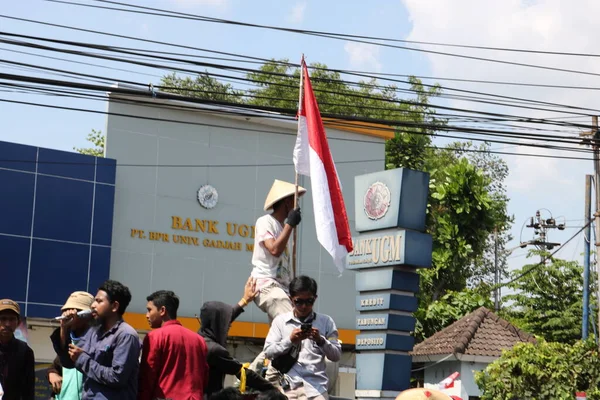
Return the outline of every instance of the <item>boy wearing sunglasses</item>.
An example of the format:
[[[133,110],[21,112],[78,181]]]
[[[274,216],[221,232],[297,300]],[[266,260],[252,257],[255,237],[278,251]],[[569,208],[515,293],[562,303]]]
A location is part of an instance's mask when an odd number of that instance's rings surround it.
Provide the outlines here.
[[[325,358],[335,362],[341,358],[341,345],[338,340],[338,331],[332,318],[327,315],[314,313],[313,307],[317,297],[317,284],[315,280],[307,276],[300,276],[293,279],[289,286],[289,291],[293,306],[293,311],[278,316],[274,319],[265,342],[264,351],[268,359],[273,359],[286,353],[294,346],[300,349],[297,361],[286,374],[283,379],[282,386],[289,400],[327,400],[328,381]]]

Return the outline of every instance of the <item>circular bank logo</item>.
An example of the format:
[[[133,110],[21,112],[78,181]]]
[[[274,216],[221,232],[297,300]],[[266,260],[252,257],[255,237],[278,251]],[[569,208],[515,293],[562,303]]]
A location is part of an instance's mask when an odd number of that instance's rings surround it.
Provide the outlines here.
[[[374,182],[367,190],[364,197],[364,210],[369,219],[376,220],[382,218],[388,211],[390,204],[391,193],[387,186],[381,182]]]
[[[218,201],[218,194],[215,188],[210,185],[204,185],[198,190],[197,194],[198,200],[201,206],[207,209],[211,209],[215,207]]]

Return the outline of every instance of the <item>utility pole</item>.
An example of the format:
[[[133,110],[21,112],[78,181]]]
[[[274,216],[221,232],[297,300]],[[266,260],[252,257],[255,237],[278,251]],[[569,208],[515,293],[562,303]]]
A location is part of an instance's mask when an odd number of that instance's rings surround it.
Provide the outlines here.
[[[494,288],[495,286],[494,295],[494,304],[495,312],[498,312],[500,308],[500,275],[498,263],[498,235],[497,228],[495,228],[494,233]]]
[[[592,175],[586,175],[585,184],[585,197],[584,220],[587,225],[584,230],[584,264],[583,287],[583,307],[582,330],[582,339],[585,340],[588,338],[589,324],[589,301],[590,297],[589,288],[590,264],[590,254],[591,232],[591,228],[589,222],[591,218],[591,193]]]
[[[536,235],[533,240],[521,243],[520,247],[524,248],[530,245],[534,246],[541,251],[551,250],[555,247],[560,245],[560,243],[552,242],[547,242],[548,232],[549,229],[554,229],[565,230],[565,224],[556,224],[556,220],[551,215],[550,218],[544,220],[541,216],[540,209],[535,213],[535,217],[530,217],[530,223],[526,227],[534,229],[534,234]],[[545,264],[545,257],[542,253],[540,262]]]
[[[591,137],[591,139],[584,140],[584,144],[591,145],[593,150],[594,172],[595,202],[595,210],[594,214],[595,224],[595,242],[596,254],[600,254],[600,173],[600,133],[598,129],[598,116],[592,116],[592,131],[583,133],[579,136],[587,137]],[[600,306],[598,309],[598,331],[600,336]],[[596,267],[597,276],[600,283],[600,269]],[[598,299],[600,299],[600,285],[598,285]],[[586,223],[589,223],[589,219]]]

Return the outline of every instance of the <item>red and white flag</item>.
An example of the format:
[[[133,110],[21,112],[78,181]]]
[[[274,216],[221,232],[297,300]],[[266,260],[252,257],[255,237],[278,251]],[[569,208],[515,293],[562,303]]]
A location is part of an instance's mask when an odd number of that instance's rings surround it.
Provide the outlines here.
[[[340,182],[337,173],[327,140],[325,131],[316,99],[313,92],[306,65],[303,61],[301,69],[303,85],[298,115],[298,133],[293,155],[296,173],[310,177],[317,238],[321,245],[328,251],[340,273],[344,270],[346,255],[353,250],[352,240]]]
[[[457,372],[455,372],[443,380],[439,383],[439,389],[443,390],[446,389],[453,388],[455,380],[461,375]]]

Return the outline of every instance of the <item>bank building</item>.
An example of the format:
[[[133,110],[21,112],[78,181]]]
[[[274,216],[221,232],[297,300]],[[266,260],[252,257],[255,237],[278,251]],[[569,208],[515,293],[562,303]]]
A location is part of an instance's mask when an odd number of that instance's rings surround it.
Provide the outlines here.
[[[199,327],[197,316],[204,301],[217,300],[233,304],[238,301],[251,270],[251,257],[254,240],[254,221],[265,213],[262,206],[274,178],[294,182],[292,155],[298,126],[295,119],[257,109],[242,109],[164,99],[117,84],[108,96],[105,157],[101,158],[0,141],[0,185],[7,195],[0,197],[0,267],[3,278],[3,296],[18,301],[26,319],[25,333],[40,366],[55,359],[49,337],[62,304],[72,291],[85,290],[94,294],[100,283],[109,278],[121,281],[130,288],[133,297],[124,319],[143,335],[149,330],[145,315],[146,296],[157,289],[174,290],[180,298],[179,321],[195,332]],[[321,247],[316,238],[310,189],[301,201],[303,219],[298,229],[298,272],[315,278],[319,285],[319,297],[314,311],[331,315],[337,323],[344,352],[334,384],[334,394],[354,399],[356,326],[355,271],[347,270],[340,276],[329,254]],[[385,141],[394,133],[365,124],[324,119],[329,143],[343,190],[350,226],[354,229],[355,202],[353,177],[385,169]],[[260,350],[268,329],[268,317],[253,304],[231,326],[229,345],[231,353],[240,360],[251,361]],[[356,248],[367,256],[374,251],[379,257],[393,259],[398,251],[395,236],[374,243],[355,243]],[[300,185],[310,188],[308,178],[300,177]]]

